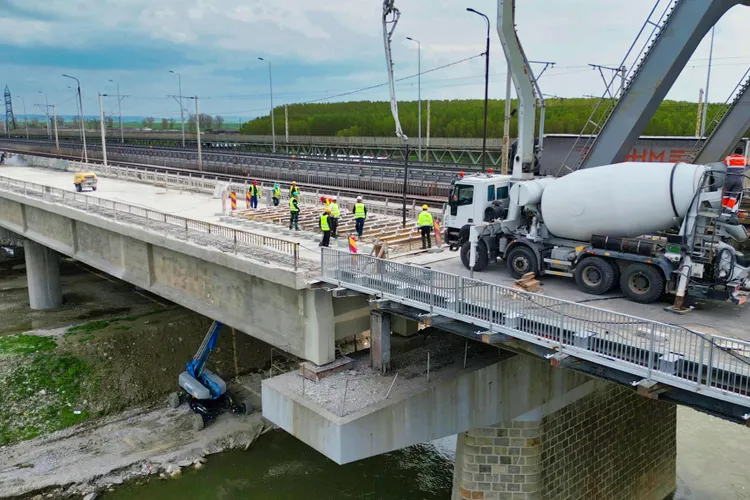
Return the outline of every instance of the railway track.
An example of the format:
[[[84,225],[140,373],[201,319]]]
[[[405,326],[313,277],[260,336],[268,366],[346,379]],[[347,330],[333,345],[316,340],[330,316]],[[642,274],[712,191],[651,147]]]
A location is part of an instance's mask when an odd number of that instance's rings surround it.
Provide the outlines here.
[[[196,168],[176,167],[157,165],[112,159],[108,150],[108,164],[132,168],[145,172],[164,173],[192,176],[200,176],[204,178],[225,182],[248,183],[254,179],[264,183],[271,184],[280,180],[273,176],[252,175],[246,172],[238,174],[201,170]],[[297,181],[300,188],[304,190],[353,197],[360,195],[371,201],[397,203],[401,202],[403,194],[399,193],[391,195],[375,190],[341,187],[325,183],[316,183]],[[426,204],[434,208],[440,208],[448,197],[436,196],[428,196],[407,194],[407,204],[412,206]],[[15,154],[31,154],[45,157],[81,161],[80,155],[33,151],[25,149],[9,148],[3,145],[2,150]],[[88,157],[91,161],[91,153]]]
[[[364,162],[357,164],[346,162],[307,160],[219,153],[205,153],[203,157],[203,171],[236,176],[251,176],[288,182],[295,181],[307,184],[391,195],[401,195],[403,191],[404,167]],[[108,159],[132,163],[198,170],[198,158],[194,151],[116,145],[107,147]],[[451,183],[460,170],[446,167],[413,167],[408,168],[407,195],[423,198],[447,198]],[[46,141],[19,141],[15,139],[0,139],[0,146],[9,150],[18,150],[37,153],[41,152],[81,159],[80,147],[73,143],[60,143],[60,154],[55,151],[54,145]],[[101,145],[93,145],[88,148],[89,157],[101,158]]]

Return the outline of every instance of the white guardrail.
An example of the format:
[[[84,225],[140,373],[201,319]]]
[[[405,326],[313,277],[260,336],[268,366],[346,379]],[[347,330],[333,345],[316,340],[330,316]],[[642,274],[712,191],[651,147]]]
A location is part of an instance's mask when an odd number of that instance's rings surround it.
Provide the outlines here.
[[[321,272],[323,281],[475,325],[487,332],[500,333],[648,380],[658,382],[750,408],[750,342],[699,333],[681,326],[666,324],[498,285],[416,266],[323,248],[321,259]]]
[[[125,223],[129,223],[175,237],[235,254],[239,253],[255,259],[261,258],[258,254],[258,248],[266,248],[274,252],[264,252],[262,257],[275,263],[291,267],[296,271],[300,267],[299,251],[300,243],[258,234],[225,226],[177,216],[138,206],[57,188],[0,176],[0,190],[12,192],[67,206],[105,218]]]

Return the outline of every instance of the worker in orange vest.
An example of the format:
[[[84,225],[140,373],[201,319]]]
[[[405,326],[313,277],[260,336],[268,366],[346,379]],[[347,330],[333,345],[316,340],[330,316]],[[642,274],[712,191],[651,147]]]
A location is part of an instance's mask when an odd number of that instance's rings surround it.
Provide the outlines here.
[[[734,154],[726,157],[724,162],[727,169],[727,173],[723,188],[722,207],[727,211],[733,212],[738,209],[744,187],[745,171],[747,164],[747,159],[743,154],[742,147],[735,148]]]

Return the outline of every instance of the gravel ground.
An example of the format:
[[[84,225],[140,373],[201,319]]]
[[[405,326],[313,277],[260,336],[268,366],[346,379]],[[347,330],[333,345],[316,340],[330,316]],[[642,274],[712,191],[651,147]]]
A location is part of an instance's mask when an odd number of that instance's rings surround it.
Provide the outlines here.
[[[258,412],[251,415],[222,415],[204,430],[197,432],[190,427],[190,412],[185,405],[176,410],[160,407],[137,408],[99,421],[92,421],[32,440],[0,448],[0,498],[23,496],[28,498],[36,492],[56,498],[85,495],[121,484],[128,480],[151,475],[176,476],[181,468],[193,466],[200,467],[206,456],[230,449],[246,448],[270,427]],[[259,401],[260,375],[252,375],[240,379],[240,387],[233,387],[236,393],[248,395],[251,401]]]

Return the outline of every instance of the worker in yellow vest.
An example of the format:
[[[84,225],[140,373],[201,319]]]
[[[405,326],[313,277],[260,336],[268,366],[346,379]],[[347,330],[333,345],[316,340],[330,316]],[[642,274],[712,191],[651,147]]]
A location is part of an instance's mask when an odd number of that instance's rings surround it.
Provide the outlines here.
[[[252,185],[250,188],[250,197],[251,195],[250,202],[251,208],[257,209],[258,205],[258,199],[261,195],[261,189],[258,184],[257,180],[254,180]]]
[[[434,224],[432,214],[428,210],[428,205],[424,204],[418,218],[417,224],[421,233],[422,245],[422,249],[431,248],[431,234]]]
[[[297,196],[292,196],[289,201],[290,215],[290,222],[289,227],[290,231],[294,226],[295,231],[299,231],[299,224],[298,226],[300,208],[299,205],[299,201]]]
[[[296,195],[298,198],[300,194],[299,187],[298,189],[297,185],[296,181],[293,181],[291,187],[290,185],[289,194],[290,198],[291,198]]]
[[[364,226],[367,216],[367,210],[365,205],[362,201],[362,196],[358,196],[355,204],[353,210],[355,221],[355,228],[359,238],[361,238],[363,233]]]
[[[319,246],[324,247],[328,247],[330,244],[331,231],[331,227],[329,221],[330,216],[331,212],[329,208],[326,208],[324,212],[320,217],[319,222],[319,226],[322,232],[323,236],[322,240]]]
[[[280,187],[278,183],[275,183],[272,192],[272,198],[273,204],[274,206],[278,206],[280,202],[281,194],[281,192]]]
[[[338,226],[340,215],[341,217],[340,209],[337,202],[337,197],[333,196],[330,204],[328,208],[330,209],[331,215],[329,219],[331,227],[331,236],[334,238],[338,238],[337,233]]]

